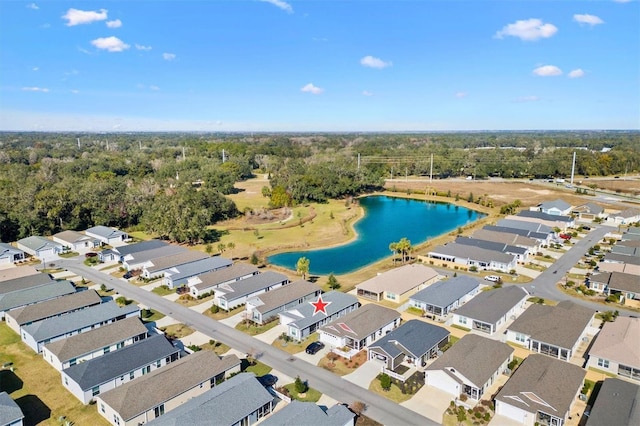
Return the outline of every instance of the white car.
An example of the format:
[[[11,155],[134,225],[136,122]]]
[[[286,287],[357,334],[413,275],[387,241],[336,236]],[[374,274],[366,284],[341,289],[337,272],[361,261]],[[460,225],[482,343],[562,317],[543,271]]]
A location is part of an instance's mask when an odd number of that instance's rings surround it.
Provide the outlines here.
[[[499,276],[491,275],[484,277],[485,280],[493,282],[498,282],[502,279]]]

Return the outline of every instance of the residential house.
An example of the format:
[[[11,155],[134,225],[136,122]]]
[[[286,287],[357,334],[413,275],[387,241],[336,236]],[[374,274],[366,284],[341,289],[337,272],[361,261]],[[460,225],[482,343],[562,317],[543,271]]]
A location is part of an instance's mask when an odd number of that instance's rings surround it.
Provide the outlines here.
[[[0,242],[0,266],[12,264],[19,262],[25,259],[25,252],[9,244]]]
[[[640,221],[640,209],[636,208],[630,208],[621,211],[617,213],[613,213],[608,216],[606,221],[610,224],[617,225],[630,225]]]
[[[105,303],[67,314],[63,316],[49,318],[48,320],[24,326],[20,330],[21,340],[35,351],[40,353],[44,345],[52,342],[70,337],[74,335],[83,333],[119,320],[134,316],[139,316],[139,307],[134,305],[128,305],[120,308],[115,302],[111,301]]]
[[[274,398],[259,382],[252,373],[241,373],[198,396],[192,398],[178,407],[164,414],[148,423],[149,426],[179,426],[183,425],[198,426],[221,425],[234,425],[249,426],[253,425],[272,411]]]
[[[292,309],[279,313],[280,320],[280,324],[287,326],[287,335],[298,341],[302,341],[317,330],[324,325],[337,319],[358,308],[359,303],[356,297],[339,291],[331,291],[321,295],[323,302],[328,303],[325,307],[325,312],[317,310],[311,301],[299,305]]]
[[[597,204],[589,202],[585,204],[578,206],[572,209],[571,214],[576,217],[580,221],[592,221],[598,219],[603,219],[607,216],[605,212],[604,208]]]
[[[184,357],[133,381],[101,394],[96,397],[96,405],[98,409],[98,413],[115,426],[135,426],[146,423],[174,409],[220,384],[231,374],[240,372],[241,361],[237,356],[231,355],[221,358],[212,351],[200,351]]]
[[[383,272],[374,277],[356,285],[357,296],[377,301],[388,300],[396,303],[400,303],[408,298],[412,294],[426,286],[438,280],[440,276],[435,270],[420,263],[416,263],[406,265]]]
[[[142,251],[138,251],[121,256],[122,262],[122,266],[129,271],[141,269],[145,266],[146,263],[153,259],[168,256],[177,255],[188,251],[189,250],[177,245],[166,245],[156,248]]]
[[[218,269],[218,270],[202,274],[188,279],[187,284],[193,297],[198,297],[206,293],[210,293],[220,286],[233,283],[240,280],[259,274],[259,269],[252,265],[241,263],[236,263],[226,268]]]
[[[142,265],[142,277],[148,279],[163,277],[165,272],[166,271],[179,266],[211,257],[208,254],[194,250],[185,250],[178,253],[150,259]],[[227,261],[229,265],[232,262]]]
[[[291,309],[299,305],[315,299],[323,292],[318,285],[305,280],[298,280],[277,289],[248,298],[246,304],[246,317],[259,325],[278,318],[278,313]]]
[[[515,286],[510,286],[482,292],[453,313],[453,323],[463,327],[489,334],[496,333],[509,319],[514,319],[524,310],[524,306],[529,295],[523,288]]]
[[[614,262],[610,259],[606,262],[602,261],[597,263],[597,271],[601,273],[612,272],[616,272],[640,276],[640,264],[635,264],[620,262]],[[629,257],[628,255],[624,257]]]
[[[636,265],[640,265],[640,257],[633,255],[623,254],[608,252],[604,256],[601,263],[615,263]]]
[[[80,253],[84,253],[100,246],[101,242],[98,238],[94,237],[71,230],[67,230],[54,234],[52,237],[54,241],[61,244],[69,250]]]
[[[450,394],[456,398],[463,394],[475,401],[480,400],[488,389],[507,368],[513,357],[514,349],[504,343],[473,334],[467,334],[454,344],[437,359],[425,369],[425,384],[432,386]]]
[[[58,257],[56,256],[64,251],[64,246],[58,243],[41,236],[30,236],[17,241],[17,247],[27,253],[38,258],[44,262],[46,260],[52,260]]]
[[[626,231],[622,234],[622,238],[621,236],[622,241],[627,241],[632,240],[636,241],[640,240],[640,227],[638,226],[629,226]]]
[[[531,232],[546,234],[553,234],[554,232],[553,228],[547,225],[522,220],[510,219],[501,219],[497,221],[496,226],[504,227],[508,228],[519,229]]]
[[[11,293],[25,290],[29,288],[38,287],[50,284],[53,280],[49,274],[39,273],[35,273],[37,274],[21,276],[3,281],[0,282],[0,295],[7,295]],[[18,268],[10,268],[11,271],[23,269],[23,266]]]
[[[478,280],[468,276],[463,275],[446,280],[439,281],[414,294],[410,299],[410,303],[414,307],[422,310],[425,316],[431,317],[435,319],[442,319],[475,296],[480,290],[480,284]]]
[[[613,322],[605,322],[588,352],[587,368],[592,368],[633,380],[640,381],[640,329],[640,319],[620,316]]]
[[[367,359],[381,361],[385,370],[394,371],[402,364],[414,367],[423,367],[429,359],[436,357],[438,353],[449,341],[449,331],[444,328],[418,320],[409,320],[394,330],[379,339],[367,348],[368,354]]]
[[[321,327],[318,331],[320,341],[334,348],[334,352],[340,355],[346,356],[354,355],[399,326],[401,322],[401,316],[398,311],[375,304],[367,304]]]
[[[515,256],[518,263],[525,263],[531,253],[529,249],[522,247],[474,238],[460,236],[455,239],[455,244],[468,245],[473,246],[488,250],[495,251]]]
[[[576,365],[538,354],[533,354],[528,356],[516,370],[495,397],[495,412],[497,416],[503,416],[517,423],[529,426],[533,426],[537,423],[558,426],[563,426],[568,419],[581,390],[586,373],[584,369]],[[493,419],[499,424],[499,417]]]
[[[76,292],[75,286],[69,281],[64,280],[60,281],[52,280],[49,284],[41,286],[32,287],[22,290],[4,294],[0,294],[0,320],[5,320],[5,312],[41,302],[57,298],[61,296],[72,294]]]
[[[99,253],[100,260],[104,262],[109,261],[114,261],[123,262],[126,256],[145,251],[147,251],[163,247],[170,246],[167,242],[155,239],[144,241],[139,242],[111,248],[112,249],[106,249]]]
[[[101,304],[102,300],[98,293],[94,290],[88,290],[75,292],[71,294],[33,304],[12,310],[5,314],[6,324],[17,333],[20,333],[20,329],[25,326],[39,323],[48,319],[57,317],[90,307]]]
[[[163,283],[171,288],[179,287],[187,284],[189,279],[210,272],[230,267],[234,263],[230,260],[219,256],[209,257],[189,263],[184,264],[165,270],[164,274]]]
[[[148,336],[148,330],[138,317],[130,317],[95,329],[90,331],[50,343],[44,346],[42,352],[44,359],[59,371],[85,361],[93,359],[144,339]]]
[[[515,255],[500,252],[469,245],[458,244],[454,242],[437,246],[428,253],[428,257],[440,260],[445,263],[451,262],[466,268],[475,268],[478,270],[492,270],[504,272],[508,272],[516,268],[517,263],[517,259]]]
[[[588,334],[596,334],[590,327],[594,317],[595,311],[567,300],[559,303],[555,306],[536,304],[529,306],[512,324],[507,327],[506,334],[507,341],[523,346],[531,351],[567,361],[575,354],[582,341],[586,341]]]
[[[64,387],[83,403],[88,405],[96,396],[122,385],[174,361],[179,358],[180,349],[176,347],[163,335],[153,335],[149,337],[97,358],[91,359],[66,368],[61,371],[61,377]]]
[[[476,231],[472,234],[472,238],[481,240],[497,242],[509,245],[525,248],[531,253],[536,253],[540,247],[540,242],[533,238],[529,238],[515,233],[500,232],[482,228]]]
[[[283,408],[275,412],[270,416],[260,423],[263,426],[290,426],[311,425],[334,426],[351,426],[355,425],[355,413],[348,409],[345,405],[337,404],[327,409],[324,409],[312,402],[305,402],[297,400],[293,400]]]
[[[535,210],[552,215],[569,215],[571,211],[572,206],[566,202],[560,199],[550,201],[546,201],[542,203],[538,204]]]
[[[633,274],[613,271],[615,272],[603,272],[595,273],[588,278],[588,284],[589,288],[608,296],[613,295],[617,296],[618,302],[623,303],[631,303],[640,300],[640,280],[638,274]]]
[[[126,242],[130,239],[127,233],[114,228],[100,225],[86,229],[85,234],[91,237],[96,238],[104,245],[107,245],[115,247],[121,246],[126,244]]]
[[[37,275],[49,275],[47,274],[43,274],[34,267],[24,265],[19,267],[0,268],[0,283],[3,283],[7,281],[28,276]]]
[[[630,256],[640,257],[640,240],[635,241],[621,241],[617,243],[611,247],[611,253],[623,255]]]
[[[3,391],[4,392],[0,392],[0,426],[21,426],[24,424],[23,421],[25,417],[19,405],[11,398],[7,392]]]
[[[271,271],[267,271],[232,283],[222,285],[216,288],[213,303],[223,309],[229,310],[246,303],[247,299],[272,290],[276,289],[289,283],[289,279],[286,275]]]
[[[552,241],[554,237],[554,233],[542,232],[536,232],[523,229],[516,228],[503,226],[489,225],[485,225],[482,230],[487,230],[497,232],[520,235],[520,236],[536,240],[539,245],[547,245]]]
[[[509,215],[504,218],[509,219],[534,223],[540,224],[548,226],[552,229],[558,228],[563,232],[575,226],[575,220],[572,216],[554,215],[538,211],[523,210],[516,215]]]
[[[599,390],[586,422],[586,426],[640,425],[640,385],[615,378],[606,378],[603,382]]]

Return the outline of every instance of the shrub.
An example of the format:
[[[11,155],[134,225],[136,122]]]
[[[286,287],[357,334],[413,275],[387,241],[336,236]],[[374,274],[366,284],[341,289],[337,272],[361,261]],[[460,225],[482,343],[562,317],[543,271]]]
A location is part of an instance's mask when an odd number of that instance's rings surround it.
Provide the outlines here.
[[[379,376],[380,384],[383,390],[387,391],[390,390],[391,386],[391,377],[384,373]]]
[[[215,304],[211,307],[210,312],[213,314],[217,314],[219,312],[220,308],[216,305]]]
[[[468,397],[466,394],[462,393],[459,398],[460,400],[464,402],[467,401]]]
[[[297,376],[294,383],[294,387],[297,393],[303,393],[307,391],[308,389],[306,382],[302,381],[299,376]]]

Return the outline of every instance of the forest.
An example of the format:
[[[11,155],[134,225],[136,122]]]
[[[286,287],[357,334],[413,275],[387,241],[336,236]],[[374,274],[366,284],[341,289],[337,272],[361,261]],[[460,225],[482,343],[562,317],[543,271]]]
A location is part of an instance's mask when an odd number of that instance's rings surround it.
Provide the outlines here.
[[[385,178],[399,176],[431,176],[435,179],[473,175],[477,180],[491,177],[514,178],[538,178],[567,177],[571,172],[572,155],[576,152],[576,174],[583,176],[606,176],[638,173],[640,169],[640,133],[632,131],[588,132],[500,132],[389,134],[245,134],[143,133],[86,134],[0,132],[0,241],[9,242],[31,235],[49,235],[66,229],[83,230],[90,226],[101,225],[152,232],[172,241],[195,243],[215,241],[216,235],[212,228],[216,223],[242,213],[226,195],[234,193],[234,183],[260,173],[269,175],[270,187],[262,189],[272,208],[358,195],[383,188]]]

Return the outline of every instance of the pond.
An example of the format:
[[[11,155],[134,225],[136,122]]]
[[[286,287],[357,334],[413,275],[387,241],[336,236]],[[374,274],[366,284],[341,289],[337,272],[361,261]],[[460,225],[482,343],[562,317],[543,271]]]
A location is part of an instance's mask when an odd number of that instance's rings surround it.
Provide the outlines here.
[[[330,248],[306,251],[286,252],[268,257],[269,263],[295,271],[298,259],[304,256],[310,260],[310,275],[344,274],[352,272],[391,255],[388,244],[399,241],[403,237],[408,238],[414,246],[425,242],[429,239],[451,231],[482,218],[485,215],[473,210],[447,203],[441,203],[384,196],[360,197],[359,202],[365,213],[364,217],[355,224],[356,238],[346,244]]]

